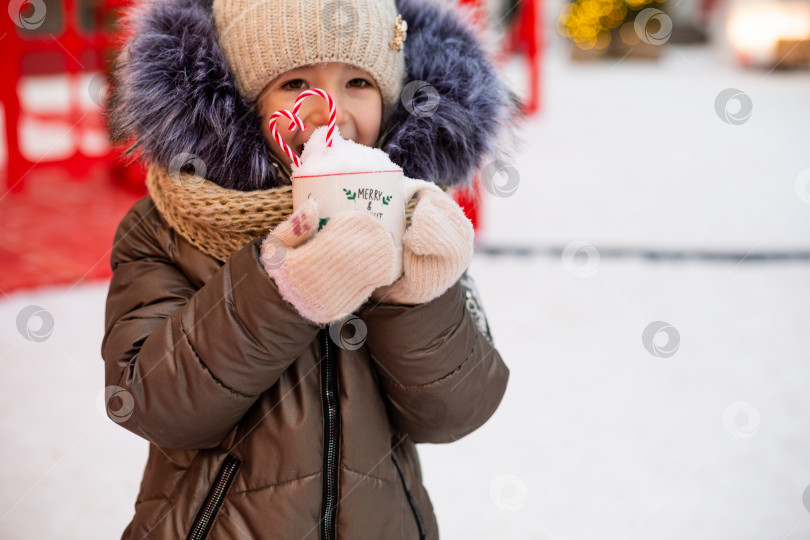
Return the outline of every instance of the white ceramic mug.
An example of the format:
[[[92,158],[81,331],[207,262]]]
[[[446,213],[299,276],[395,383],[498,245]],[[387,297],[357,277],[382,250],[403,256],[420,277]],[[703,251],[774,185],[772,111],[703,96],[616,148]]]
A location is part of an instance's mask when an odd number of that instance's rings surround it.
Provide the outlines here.
[[[319,230],[332,217],[341,212],[350,211],[363,211],[378,219],[390,233],[397,248],[395,266],[399,277],[402,273],[402,240],[406,227],[405,209],[407,202],[421,189],[441,189],[431,182],[406,178],[401,170],[356,173],[336,174],[292,177],[293,206],[294,212],[309,198],[316,198],[320,220]]]

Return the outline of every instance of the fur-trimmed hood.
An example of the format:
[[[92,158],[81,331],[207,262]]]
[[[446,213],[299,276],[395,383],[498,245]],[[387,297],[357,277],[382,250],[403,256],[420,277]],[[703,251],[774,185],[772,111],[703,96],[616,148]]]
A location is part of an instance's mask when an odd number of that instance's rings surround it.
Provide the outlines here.
[[[124,16],[124,30],[130,36],[113,68],[112,89],[105,111],[113,141],[129,144],[129,153],[165,168],[176,167],[179,159],[204,165],[203,176],[222,187],[246,191],[278,187],[282,173],[262,133],[257,109],[241,96],[218,43],[211,11],[211,0],[147,0],[139,7],[133,8]],[[457,10],[442,7],[429,0],[396,0],[399,10],[409,26],[405,44],[406,72],[404,96],[414,95],[414,101],[400,100],[386,123],[387,128],[378,145],[410,176],[453,187],[466,185],[486,157],[499,155],[497,144],[521,106],[490,62],[477,35]],[[418,91],[425,83],[435,89]]]

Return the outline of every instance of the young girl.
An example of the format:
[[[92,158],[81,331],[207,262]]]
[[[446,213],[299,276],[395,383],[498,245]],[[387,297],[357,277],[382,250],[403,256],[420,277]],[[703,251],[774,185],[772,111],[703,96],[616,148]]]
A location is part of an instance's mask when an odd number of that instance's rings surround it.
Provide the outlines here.
[[[510,374],[493,344],[466,272],[472,253],[472,226],[456,203],[443,193],[426,190],[417,196],[403,244],[403,276],[393,276],[394,245],[384,227],[364,212],[339,213],[319,231],[317,202],[311,200],[292,215],[289,160],[271,138],[266,118],[277,109],[290,109],[301,90],[321,87],[334,98],[341,136],[383,150],[409,175],[447,187],[467,184],[515,103],[488,63],[472,30],[453,11],[419,0],[273,0],[166,0],[146,4],[128,16],[130,36],[117,64],[108,115],[115,141],[128,141],[151,166],[146,180],[150,195],[136,202],[117,230],[111,257],[113,275],[107,298],[103,349],[109,417],[151,443],[134,517],[121,538],[394,539],[438,538],[438,525],[422,479],[415,442],[450,443],[480,427],[497,410]],[[307,130],[280,133],[298,153],[314,129],[327,123],[325,103],[311,97],[300,110]],[[414,84],[433,93],[433,100],[414,99]]]

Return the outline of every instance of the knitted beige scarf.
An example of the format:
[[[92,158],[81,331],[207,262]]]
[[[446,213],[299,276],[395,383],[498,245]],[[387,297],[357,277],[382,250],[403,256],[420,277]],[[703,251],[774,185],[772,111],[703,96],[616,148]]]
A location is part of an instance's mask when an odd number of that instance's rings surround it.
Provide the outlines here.
[[[160,214],[170,227],[197,248],[224,263],[245,245],[257,237],[265,235],[292,214],[292,185],[286,185],[265,190],[243,191],[224,188],[210,181],[194,176],[181,174],[173,175],[153,164],[149,169],[146,179],[147,189]],[[417,199],[413,198],[406,206],[406,224],[409,225]],[[440,186],[446,192],[446,186]]]

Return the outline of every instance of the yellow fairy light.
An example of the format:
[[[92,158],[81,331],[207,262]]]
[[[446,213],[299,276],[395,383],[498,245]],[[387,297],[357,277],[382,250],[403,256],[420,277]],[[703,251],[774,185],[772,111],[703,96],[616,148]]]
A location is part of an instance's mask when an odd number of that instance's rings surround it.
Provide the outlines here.
[[[597,37],[596,41],[595,48],[601,50],[606,49],[609,45],[611,40],[611,36],[609,31],[601,31]]]
[[[640,40],[639,36],[635,30],[633,22],[626,22],[621,26],[619,31],[620,39],[625,43],[632,46],[637,44]]]
[[[607,47],[612,39],[610,34],[613,29],[620,27],[627,17],[628,8],[636,10],[644,6],[655,3],[662,3],[667,0],[576,0],[562,7],[556,26],[559,33],[573,40],[578,47],[585,49]],[[620,30],[619,35],[624,42],[633,38],[628,34],[623,37]],[[629,27],[622,27],[625,35],[632,26],[632,21]]]

